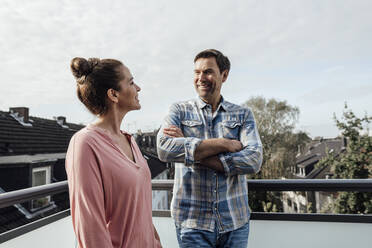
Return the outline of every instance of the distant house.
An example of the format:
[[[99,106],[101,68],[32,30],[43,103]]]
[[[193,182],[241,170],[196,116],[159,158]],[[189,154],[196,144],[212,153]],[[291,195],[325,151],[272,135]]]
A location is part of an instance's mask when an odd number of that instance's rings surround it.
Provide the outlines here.
[[[294,178],[301,179],[331,179],[333,175],[329,167],[316,167],[317,163],[328,154],[332,154],[337,155],[344,151],[346,146],[346,139],[341,137],[330,139],[324,139],[320,137],[317,137],[308,144],[304,149],[300,150],[296,157],[296,167],[294,173]],[[307,212],[307,210],[310,205],[314,212],[318,212],[325,211],[325,207],[332,203],[332,195],[326,192],[283,192],[283,207],[285,212]]]
[[[25,107],[20,107],[16,108],[10,108],[9,112],[0,111],[0,192],[7,192],[54,182],[66,180],[65,166],[65,156],[70,139],[74,133],[84,127],[84,126],[66,122],[66,118],[61,116],[57,117],[53,120],[29,116],[29,109]],[[69,207],[67,192],[53,196],[45,197],[9,207],[0,209],[0,233],[35,220]]]
[[[335,154],[337,155],[345,149],[346,145],[346,139],[342,138],[324,139],[320,137],[317,137],[308,144],[303,151],[298,153],[296,157],[296,169],[295,174],[296,178],[300,178],[315,179],[313,178],[322,179],[328,179],[332,177],[330,170],[326,167],[320,168],[316,168],[316,164],[324,157],[328,154]]]

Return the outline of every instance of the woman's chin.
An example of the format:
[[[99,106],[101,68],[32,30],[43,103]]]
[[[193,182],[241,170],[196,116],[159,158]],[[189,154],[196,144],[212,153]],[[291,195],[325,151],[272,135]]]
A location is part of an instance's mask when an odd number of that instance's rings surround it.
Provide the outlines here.
[[[133,107],[133,105],[127,108],[129,109],[126,111],[131,111],[140,110],[141,108],[141,106],[142,105],[139,104],[135,105]]]

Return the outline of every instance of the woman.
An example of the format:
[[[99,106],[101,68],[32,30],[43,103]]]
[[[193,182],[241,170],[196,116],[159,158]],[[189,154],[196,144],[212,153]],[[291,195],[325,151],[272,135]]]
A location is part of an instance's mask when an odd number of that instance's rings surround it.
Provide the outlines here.
[[[71,139],[66,157],[66,167],[69,189],[72,220],[75,233],[80,248],[124,248],[161,247],[159,237],[152,223],[152,202],[151,175],[146,162],[133,138],[127,133],[120,130],[121,123],[125,115],[132,110],[137,110],[141,108],[138,98],[139,86],[134,83],[133,78],[128,68],[119,61],[111,59],[101,59],[92,58],[88,60],[81,58],[74,58],[71,62],[71,70],[77,81],[77,94],[79,99],[92,113],[98,117],[96,121],[76,133]]]

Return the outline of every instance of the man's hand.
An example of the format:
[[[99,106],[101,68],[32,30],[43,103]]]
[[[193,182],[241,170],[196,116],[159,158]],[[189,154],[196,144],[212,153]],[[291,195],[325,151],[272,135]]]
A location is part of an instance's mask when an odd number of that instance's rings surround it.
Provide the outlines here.
[[[180,137],[184,137],[184,136],[181,129],[176,126],[172,125],[168,127],[163,129],[163,131],[164,135],[174,138]]]
[[[227,151],[232,153],[241,151],[243,148],[243,146],[241,142],[237,140],[224,139],[224,143]]]

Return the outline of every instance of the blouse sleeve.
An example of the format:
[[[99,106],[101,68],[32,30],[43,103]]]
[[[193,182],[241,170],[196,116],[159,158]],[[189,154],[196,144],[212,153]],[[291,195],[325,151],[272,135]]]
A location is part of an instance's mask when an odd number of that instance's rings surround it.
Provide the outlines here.
[[[97,155],[92,147],[92,143],[86,138],[74,137],[70,143],[66,158],[66,168],[68,179],[70,199],[72,220],[79,247],[83,248],[100,247],[108,248],[113,247],[106,223],[104,198],[104,191],[100,167],[100,165],[97,160]]]

